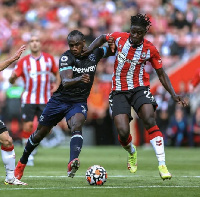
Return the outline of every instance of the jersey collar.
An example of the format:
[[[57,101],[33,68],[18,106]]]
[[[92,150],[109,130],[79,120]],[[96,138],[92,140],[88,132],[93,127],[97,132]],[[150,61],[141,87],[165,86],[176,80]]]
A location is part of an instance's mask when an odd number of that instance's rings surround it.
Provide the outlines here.
[[[33,57],[30,53],[30,57],[37,61],[38,60],[42,57],[42,53],[37,57]]]

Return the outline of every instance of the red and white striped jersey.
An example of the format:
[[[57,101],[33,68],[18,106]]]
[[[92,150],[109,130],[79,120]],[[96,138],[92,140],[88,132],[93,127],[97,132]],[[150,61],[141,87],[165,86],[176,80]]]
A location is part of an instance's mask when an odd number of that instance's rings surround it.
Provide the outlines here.
[[[115,61],[114,66],[114,70],[112,80],[112,90],[123,91],[130,90],[137,87],[142,86],[150,86],[149,75],[150,74],[146,73],[144,68],[147,60],[148,61],[149,61],[154,69],[158,69],[162,67],[162,61],[159,53],[155,46],[149,41],[145,39],[144,40],[142,44],[136,48],[132,47],[132,45],[129,41],[129,39],[130,33],[120,32],[113,32],[115,33],[107,34],[106,37],[107,41],[108,40],[110,36],[114,38],[117,49]]]
[[[25,104],[46,104],[48,101],[51,95],[50,88],[50,74],[53,73],[55,74],[58,70],[58,68],[55,63],[54,57],[46,53],[42,53],[40,57],[36,59],[32,56],[28,55],[22,58],[17,64],[14,70],[15,74],[16,73],[17,77],[22,77],[24,82],[24,91],[22,95],[22,103]]]

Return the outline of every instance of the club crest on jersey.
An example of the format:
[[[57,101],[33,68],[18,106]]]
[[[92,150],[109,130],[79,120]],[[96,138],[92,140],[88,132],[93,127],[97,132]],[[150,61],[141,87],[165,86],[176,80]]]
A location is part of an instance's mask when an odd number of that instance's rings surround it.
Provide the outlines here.
[[[66,62],[68,59],[68,57],[66,56],[62,56],[61,60],[62,62]]]
[[[159,58],[158,63],[161,64],[162,62],[161,58],[160,60]]]
[[[95,61],[96,59],[94,54],[90,54],[88,57],[90,61]]]
[[[141,57],[140,55],[141,59],[145,59],[146,57],[146,53],[144,52],[142,52]]]
[[[51,64],[48,62],[46,62],[46,67],[49,68],[50,68]]]

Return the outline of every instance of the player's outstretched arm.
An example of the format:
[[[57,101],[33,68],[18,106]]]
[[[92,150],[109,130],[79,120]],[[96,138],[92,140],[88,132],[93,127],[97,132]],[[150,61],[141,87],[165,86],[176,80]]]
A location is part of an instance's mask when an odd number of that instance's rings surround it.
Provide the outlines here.
[[[159,68],[161,69],[156,69],[156,72],[158,76],[160,81],[164,87],[171,95],[174,100],[175,101],[179,103],[180,105],[181,103],[183,107],[184,105],[184,107],[188,105],[188,104],[185,100],[183,96],[179,95],[176,94],[173,87],[172,86],[171,82],[168,76],[165,72],[163,68]]]
[[[83,49],[83,53],[80,55],[86,56],[84,55],[89,55],[93,50],[101,46],[106,42],[107,42],[106,38],[106,34],[102,34],[102,35],[98,37],[91,43],[89,47]]]
[[[26,48],[24,44],[23,46],[21,46],[13,56],[6,60],[0,63],[0,71],[4,70],[6,68],[15,61],[18,60],[25,49]]]

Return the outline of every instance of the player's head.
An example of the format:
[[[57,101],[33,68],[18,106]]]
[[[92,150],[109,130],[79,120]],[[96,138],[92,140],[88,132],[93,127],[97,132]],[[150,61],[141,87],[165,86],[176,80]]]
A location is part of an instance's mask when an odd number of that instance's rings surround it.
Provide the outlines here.
[[[82,52],[83,48],[85,45],[85,36],[81,32],[77,30],[72,30],[74,31],[70,32],[67,38],[68,43],[71,53],[75,56],[80,56],[81,52]]]
[[[130,35],[130,40],[133,45],[139,45],[143,40],[145,35],[149,29],[151,25],[150,19],[149,18],[146,14],[144,15],[138,13],[137,15],[133,16],[131,16],[131,20]]]
[[[35,34],[32,34],[29,41],[29,45],[31,52],[32,53],[36,53],[40,52],[41,48],[41,44],[39,35]]]

